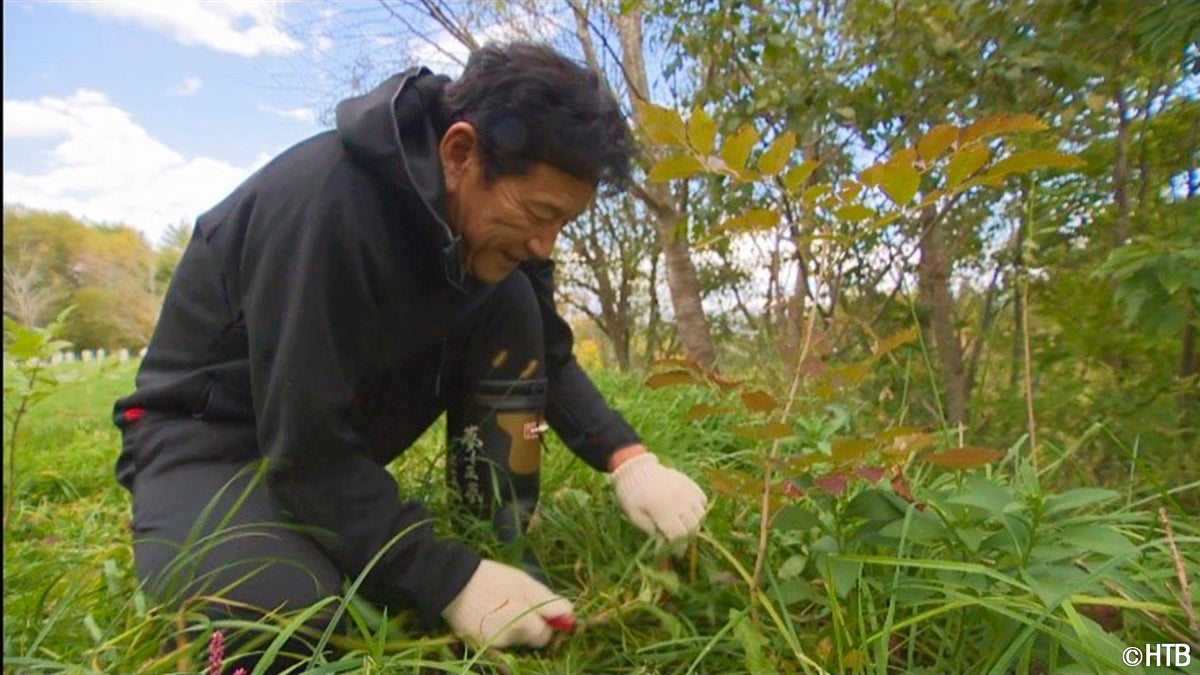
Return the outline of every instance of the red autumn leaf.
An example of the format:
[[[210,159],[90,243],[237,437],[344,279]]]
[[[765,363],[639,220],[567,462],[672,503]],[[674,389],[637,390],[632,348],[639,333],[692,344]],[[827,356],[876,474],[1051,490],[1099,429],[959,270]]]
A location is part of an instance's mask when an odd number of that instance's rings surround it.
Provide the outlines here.
[[[848,477],[842,473],[836,473],[817,478],[814,482],[817,487],[834,496],[839,496],[844,493],[848,482]]]
[[[779,487],[780,492],[785,496],[794,499],[798,499],[804,496],[805,492],[794,483],[794,481],[789,479],[782,482]]]
[[[882,467],[859,467],[855,469],[855,475],[872,484],[876,483],[884,477],[886,470]]]
[[[892,488],[896,495],[910,503],[916,503],[916,499],[911,490],[905,477],[902,473],[899,473],[892,479],[891,484]]]

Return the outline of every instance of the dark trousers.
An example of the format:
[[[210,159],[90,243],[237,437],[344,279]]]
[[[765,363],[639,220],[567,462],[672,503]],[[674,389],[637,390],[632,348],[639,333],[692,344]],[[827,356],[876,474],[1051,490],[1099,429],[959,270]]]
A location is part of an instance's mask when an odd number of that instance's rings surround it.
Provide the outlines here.
[[[195,449],[216,435],[213,424],[204,420],[149,413],[127,434],[132,443],[155,448],[132,485],[135,566],[151,598],[173,607],[185,606],[211,618],[260,618],[267,613],[287,614],[342,593],[343,575],[301,526],[287,522],[261,478],[261,462],[201,459]],[[479,416],[481,390],[495,398],[497,382],[538,381],[544,383],[544,356],[541,316],[528,278],[516,271],[500,283],[487,302],[451,329],[445,342],[382,380],[390,384],[372,404],[371,452],[382,466],[409,447],[443,412],[449,411],[451,426],[468,424]],[[318,639],[297,636],[284,649],[306,657]],[[308,627],[321,631],[337,605],[335,600],[313,618]],[[229,634],[230,651],[247,642]],[[276,661],[276,671],[294,662],[284,658]],[[260,637],[263,650],[273,637],[265,632]],[[532,474],[535,501],[537,473]],[[239,664],[229,661],[229,672]]]

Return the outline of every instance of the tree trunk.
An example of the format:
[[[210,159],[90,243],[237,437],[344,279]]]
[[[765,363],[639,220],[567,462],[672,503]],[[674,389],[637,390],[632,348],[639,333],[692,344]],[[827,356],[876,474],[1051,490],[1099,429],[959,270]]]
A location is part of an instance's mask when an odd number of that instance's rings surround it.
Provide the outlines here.
[[[682,216],[665,186],[661,184],[648,184],[640,194],[648,201],[649,210],[655,214],[659,244],[664,255],[667,282],[673,306],[679,339],[688,358],[705,365],[711,365],[715,359],[716,352],[709,325],[703,310],[699,281],[692,261],[686,235],[677,235],[676,230],[682,221]],[[642,34],[642,13],[639,6],[635,5],[615,18],[623,53],[623,70],[628,82],[631,99],[649,101],[649,89],[644,60]],[[653,153],[646,153],[646,160],[652,161]],[[635,120],[640,121],[635,107]]]
[[[1009,384],[1012,391],[1018,391],[1021,384],[1021,377],[1023,370],[1023,352],[1024,337],[1023,318],[1025,311],[1022,290],[1026,272],[1024,262],[1025,238],[1025,219],[1018,218],[1014,255],[1014,265],[1013,282],[1011,286],[1013,295],[1013,318],[1012,367]]]
[[[941,381],[946,403],[947,421],[954,426],[968,423],[970,385],[966,379],[963,351],[954,324],[954,304],[949,289],[949,260],[946,249],[947,239],[946,227],[933,209],[927,209],[921,218],[924,235],[921,244],[921,254],[918,266],[918,301],[923,322],[927,322],[928,334],[932,335],[935,351],[941,371]]]
[[[1194,439],[1198,432],[1197,426],[1200,422],[1200,380],[1197,376],[1200,369],[1196,348],[1196,308],[1189,304],[1185,317],[1186,321],[1181,339],[1181,355],[1180,376],[1183,387],[1180,402],[1185,438]]]
[[[1113,248],[1120,247],[1126,243],[1131,233],[1130,222],[1130,211],[1128,195],[1129,179],[1129,143],[1130,123],[1127,98],[1123,86],[1118,82],[1115,99],[1118,110],[1118,122],[1115,155],[1113,169],[1113,183],[1114,201],[1117,209],[1116,220],[1113,231]]]

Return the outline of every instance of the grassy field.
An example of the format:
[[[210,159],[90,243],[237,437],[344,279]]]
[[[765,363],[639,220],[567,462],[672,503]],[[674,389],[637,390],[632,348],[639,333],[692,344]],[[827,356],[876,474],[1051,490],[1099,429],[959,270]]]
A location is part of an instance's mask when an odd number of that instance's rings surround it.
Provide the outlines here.
[[[557,589],[575,601],[583,628],[542,651],[506,654],[468,649],[446,635],[419,634],[407,614],[386,618],[359,603],[349,603],[350,629],[325,638],[346,648],[335,656],[313,658],[311,672],[646,672],[1140,672],[1120,662],[1125,647],[1200,640],[1190,614],[1200,590],[1182,598],[1181,577],[1200,581],[1200,521],[1177,505],[1180,495],[1196,495],[1196,479],[1154,474],[1131,459],[1127,482],[1108,488],[1054,484],[1074,450],[1047,446],[1036,471],[1021,441],[968,471],[948,465],[977,463],[965,455],[936,455],[955,445],[952,435],[895,431],[847,441],[854,424],[838,411],[815,406],[789,417],[795,437],[777,446],[746,441],[733,432],[737,417],[686,421],[687,411],[704,396],[689,388],[648,389],[632,378],[602,372],[597,381],[667,462],[693,475],[710,493],[713,504],[700,539],[678,557],[665,556],[621,518],[606,481],[550,440],[540,516],[531,534]],[[159,655],[164,640],[174,644],[183,618],[157,608],[140,593],[132,571],[128,494],[112,478],[119,441],[109,413],[113,399],[131,389],[134,363],[108,368],[76,363],[75,378],[33,409],[18,440],[16,505],[4,536],[4,672],[200,672],[205,662],[205,635],[173,653]],[[440,424],[391,467],[405,493],[425,498],[441,530],[496,556],[485,529],[455,511],[442,483]],[[1194,648],[1188,672],[1200,672],[1200,648]],[[905,450],[901,438],[922,440]],[[771,510],[763,527],[764,500]]]

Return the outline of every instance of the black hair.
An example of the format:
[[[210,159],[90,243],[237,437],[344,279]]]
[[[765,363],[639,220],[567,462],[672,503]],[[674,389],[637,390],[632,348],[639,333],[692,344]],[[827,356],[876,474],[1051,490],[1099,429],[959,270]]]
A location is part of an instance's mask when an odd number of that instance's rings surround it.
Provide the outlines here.
[[[488,44],[471,55],[461,77],[447,85],[442,103],[449,122],[467,121],[476,128],[486,181],[498,175],[518,175],[528,172],[536,162],[543,162],[576,177],[619,192],[627,186],[633,149],[630,130],[616,100],[594,71],[569,59],[548,46],[529,42],[513,42],[505,44]]]

